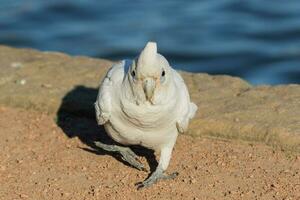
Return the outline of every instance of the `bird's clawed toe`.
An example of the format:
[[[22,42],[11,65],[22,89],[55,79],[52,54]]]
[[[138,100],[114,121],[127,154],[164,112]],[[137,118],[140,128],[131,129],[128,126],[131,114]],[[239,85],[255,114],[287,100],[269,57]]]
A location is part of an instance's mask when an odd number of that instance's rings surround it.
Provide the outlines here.
[[[145,171],[146,171],[146,170],[143,164],[139,161],[138,162],[138,157],[130,148],[126,148],[126,149],[120,151],[121,156],[122,154],[122,159],[127,162],[132,166],[138,169],[138,170]]]
[[[163,177],[160,179],[166,179],[164,180],[172,179],[176,178],[179,174],[178,172],[173,172],[173,173],[166,175],[168,174],[163,174]]]
[[[105,144],[99,141],[95,141],[94,144],[96,147],[104,150],[110,152],[116,152],[120,154],[122,159],[123,160],[130,164],[132,166],[142,171],[146,171],[146,170],[143,164],[139,161],[138,160],[138,156],[128,147],[121,146],[115,145],[111,145]]]
[[[136,183],[135,185],[135,187],[136,185],[138,190],[144,188],[148,187],[156,183],[157,181],[162,180],[173,179],[178,176],[178,174],[180,173],[176,172],[169,174],[165,174],[161,172],[154,172],[150,177],[145,180],[146,181]]]

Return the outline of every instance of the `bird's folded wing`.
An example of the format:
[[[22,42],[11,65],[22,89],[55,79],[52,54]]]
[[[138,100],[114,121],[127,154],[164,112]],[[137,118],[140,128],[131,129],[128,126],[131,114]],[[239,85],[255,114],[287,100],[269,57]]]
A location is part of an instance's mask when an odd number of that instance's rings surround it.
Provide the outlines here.
[[[179,105],[179,109],[181,113],[181,117],[177,120],[176,125],[177,129],[179,133],[183,133],[187,131],[189,122],[189,120],[193,118],[198,108],[197,105],[192,102],[190,102],[190,99],[188,91],[183,79],[182,78],[174,69],[174,79],[177,85],[180,89],[178,90],[179,92],[179,97],[181,100],[181,104]]]
[[[101,125],[105,124],[110,118],[111,114],[111,110],[112,106],[111,105],[114,92],[115,89],[114,84],[116,84],[120,78],[124,76],[124,61],[121,62],[113,65],[102,82],[99,89],[97,100],[94,105],[95,105],[96,117],[98,124]]]
[[[197,109],[198,111],[198,108],[196,104],[192,102],[190,102],[189,109],[189,117],[188,115],[189,119],[195,118],[193,117],[195,116]]]
[[[177,129],[179,133],[183,133],[187,131],[189,122],[189,120],[193,118],[197,110],[197,106],[192,102],[189,103],[188,111],[185,116],[184,114],[183,117],[179,120],[177,120],[176,125]]]

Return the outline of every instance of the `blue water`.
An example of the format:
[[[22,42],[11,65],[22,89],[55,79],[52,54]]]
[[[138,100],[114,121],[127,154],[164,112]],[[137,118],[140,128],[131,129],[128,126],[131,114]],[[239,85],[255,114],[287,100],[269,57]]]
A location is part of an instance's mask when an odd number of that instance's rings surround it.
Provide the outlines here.
[[[112,59],[133,58],[149,39],[158,42],[159,51],[166,56],[174,68],[195,72],[204,72],[214,74],[227,74],[242,77],[254,84],[300,83],[300,0],[239,0],[205,0],[199,1],[187,0],[183,1],[167,0],[154,1],[142,0],[138,1],[94,0],[54,0],[50,1],[34,0],[0,0],[0,43],[18,47],[28,47],[51,51],[61,51],[75,55],[84,55]]]

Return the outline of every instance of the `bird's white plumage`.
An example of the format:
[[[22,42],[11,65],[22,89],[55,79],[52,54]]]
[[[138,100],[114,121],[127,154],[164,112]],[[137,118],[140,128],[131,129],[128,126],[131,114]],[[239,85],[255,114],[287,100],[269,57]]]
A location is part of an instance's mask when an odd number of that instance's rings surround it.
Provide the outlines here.
[[[115,65],[110,69],[105,77],[102,82],[98,94],[97,100],[95,104],[96,115],[96,119],[97,119],[99,125],[101,125],[105,124],[109,120],[111,113],[111,102],[114,90],[115,86],[114,88],[115,83],[120,81],[120,79],[124,73],[120,73],[120,71],[123,67],[123,63],[120,63]]]
[[[98,123],[104,126],[108,134],[116,141],[125,145],[134,145],[138,144],[152,149],[161,151],[161,157],[160,164],[164,170],[167,168],[173,147],[175,143],[178,134],[187,130],[189,121],[195,114],[197,107],[194,103],[190,102],[190,97],[184,81],[178,73],[168,65],[168,63],[164,57],[157,53],[156,44],[148,43],[138,59],[134,61],[128,70],[125,61],[113,65],[102,82],[99,92],[97,100],[95,104],[96,116]],[[156,84],[152,100],[148,102],[143,91],[143,87],[139,85],[149,77],[154,77],[153,80]],[[166,73],[162,80],[161,69]],[[161,68],[153,69],[157,65],[162,65]],[[136,70],[137,76],[131,72]],[[158,78],[154,78],[158,75]]]

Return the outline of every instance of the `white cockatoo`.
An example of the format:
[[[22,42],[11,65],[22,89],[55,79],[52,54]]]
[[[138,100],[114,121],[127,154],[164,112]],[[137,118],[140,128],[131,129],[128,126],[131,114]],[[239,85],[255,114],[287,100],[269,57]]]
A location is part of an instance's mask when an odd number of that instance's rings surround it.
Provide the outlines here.
[[[140,170],[144,169],[143,165],[137,160],[137,155],[127,145],[140,145],[160,152],[160,157],[158,165],[155,171],[144,181],[138,184],[138,188],[146,187],[151,185],[160,179],[174,178],[178,173],[173,173],[168,175],[164,173],[169,164],[173,148],[178,134],[186,131],[188,126],[189,120],[193,118],[198,107],[190,101],[190,97],[186,86],[182,78],[179,73],[172,69],[167,60],[161,54],[157,53],[157,46],[155,42],[148,42],[145,47],[137,58],[131,62],[125,61],[113,65],[102,82],[95,105],[96,117],[99,125],[104,125],[107,134],[115,141],[125,146],[103,144],[100,142],[95,142],[96,146],[107,151],[114,151],[120,153],[123,159],[133,166]]]

